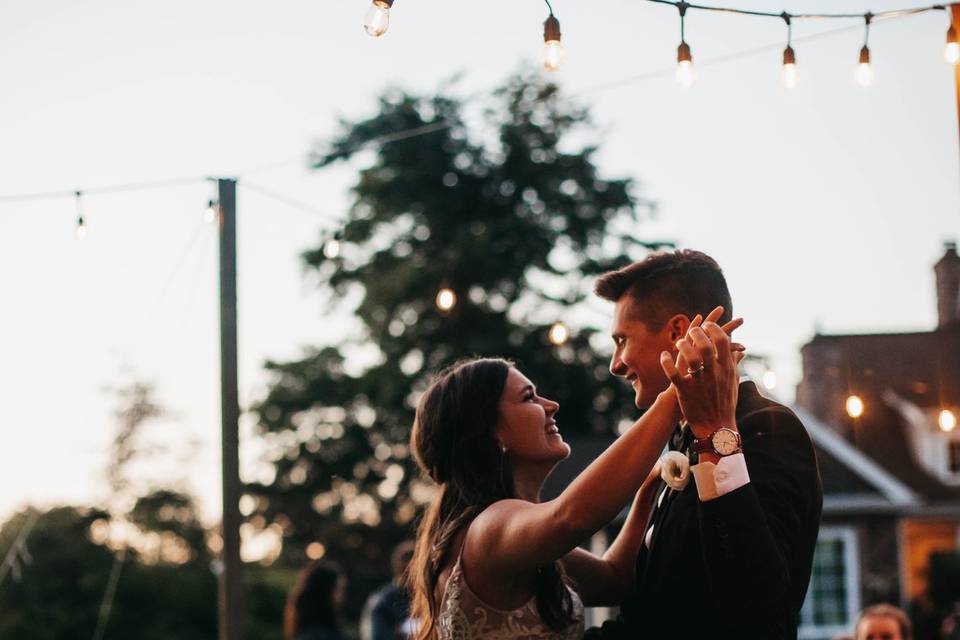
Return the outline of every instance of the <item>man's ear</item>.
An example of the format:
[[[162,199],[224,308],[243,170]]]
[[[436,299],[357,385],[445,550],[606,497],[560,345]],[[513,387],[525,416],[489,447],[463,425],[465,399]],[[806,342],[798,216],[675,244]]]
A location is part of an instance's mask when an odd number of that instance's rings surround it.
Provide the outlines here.
[[[690,320],[685,314],[676,314],[667,321],[666,328],[669,333],[670,341],[674,343],[685,336],[690,324]]]

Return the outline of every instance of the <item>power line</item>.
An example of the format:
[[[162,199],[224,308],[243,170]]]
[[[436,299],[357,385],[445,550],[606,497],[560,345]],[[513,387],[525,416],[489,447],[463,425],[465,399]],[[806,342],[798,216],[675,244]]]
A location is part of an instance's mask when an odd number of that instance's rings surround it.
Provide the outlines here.
[[[331,220],[336,218],[310,204],[287,196],[271,189],[252,183],[248,180],[238,181],[237,183],[240,188],[248,190],[300,211],[316,216],[324,217]]]
[[[14,202],[21,202],[33,200],[60,198],[74,198],[78,195],[103,194],[159,189],[198,183],[198,182],[212,180],[208,177],[193,177],[189,178],[181,178],[109,185],[78,189],[60,190],[20,194],[0,195],[0,204]]]

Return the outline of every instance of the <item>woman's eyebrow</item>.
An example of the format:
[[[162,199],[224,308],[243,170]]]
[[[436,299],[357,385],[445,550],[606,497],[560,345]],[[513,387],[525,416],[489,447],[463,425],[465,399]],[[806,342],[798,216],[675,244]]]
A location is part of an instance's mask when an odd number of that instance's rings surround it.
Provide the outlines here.
[[[521,396],[525,394],[528,390],[535,395],[535,389],[532,384],[527,384],[520,390],[520,394]]]

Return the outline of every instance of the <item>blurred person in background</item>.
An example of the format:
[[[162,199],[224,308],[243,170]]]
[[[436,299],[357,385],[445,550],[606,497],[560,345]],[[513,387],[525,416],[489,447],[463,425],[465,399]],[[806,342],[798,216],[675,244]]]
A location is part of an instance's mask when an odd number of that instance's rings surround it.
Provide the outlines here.
[[[404,640],[411,636],[410,605],[410,595],[403,585],[403,578],[414,551],[414,542],[404,541],[395,547],[391,555],[392,581],[384,585],[372,593],[367,599],[360,619],[360,640]]]
[[[855,640],[913,640],[911,621],[905,612],[899,608],[889,604],[878,604],[865,608],[860,615],[856,627]]]
[[[284,640],[346,640],[346,636],[340,631],[339,612],[345,602],[347,583],[345,575],[338,565],[323,560],[308,565],[301,573],[295,586],[289,594],[284,614]]]

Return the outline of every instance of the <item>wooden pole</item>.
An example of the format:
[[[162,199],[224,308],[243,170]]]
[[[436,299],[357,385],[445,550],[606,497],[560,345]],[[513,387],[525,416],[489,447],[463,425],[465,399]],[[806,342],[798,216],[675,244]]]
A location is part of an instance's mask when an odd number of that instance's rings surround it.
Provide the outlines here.
[[[240,523],[239,501],[241,490],[239,471],[238,433],[239,427],[237,332],[237,267],[236,244],[236,180],[220,178],[218,183],[220,224],[219,229],[221,376],[222,448],[222,570],[219,582],[219,640],[242,640],[242,568],[240,556]]]

